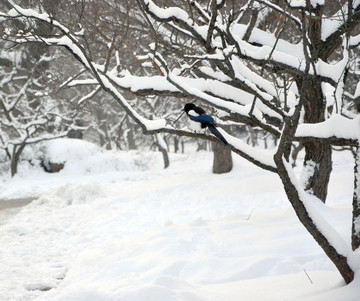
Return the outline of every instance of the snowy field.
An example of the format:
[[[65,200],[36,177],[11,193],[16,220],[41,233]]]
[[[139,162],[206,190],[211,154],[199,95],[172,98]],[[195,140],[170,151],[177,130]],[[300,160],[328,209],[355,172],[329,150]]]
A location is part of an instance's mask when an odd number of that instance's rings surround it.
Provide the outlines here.
[[[332,264],[299,222],[289,205],[277,176],[253,166],[234,154],[234,171],[224,175],[212,175],[212,154],[205,152],[191,152],[184,154],[170,154],[171,166],[163,171],[161,154],[148,152],[105,152],[90,144],[74,141],[65,144],[56,142],[49,148],[49,157],[67,162],[65,169],[57,174],[44,173],[40,168],[21,166],[18,175],[10,181],[7,174],[0,177],[0,199],[3,204],[15,199],[36,199],[19,212],[8,217],[0,226],[0,300],[95,301],[230,301],[297,300],[360,301],[360,286],[358,277],[353,284],[346,286]],[[351,154],[343,152],[334,155],[334,173],[331,179],[328,204],[323,213],[346,240],[350,240],[353,162]]]

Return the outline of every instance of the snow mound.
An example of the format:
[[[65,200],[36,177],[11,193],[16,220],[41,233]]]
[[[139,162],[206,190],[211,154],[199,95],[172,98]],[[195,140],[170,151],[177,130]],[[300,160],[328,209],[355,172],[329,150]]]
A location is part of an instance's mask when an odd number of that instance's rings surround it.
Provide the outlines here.
[[[136,159],[136,157],[128,153],[130,152],[119,152],[105,151],[93,144],[84,140],[63,138],[46,142],[43,146],[44,158],[45,161],[55,163],[65,163],[64,169],[60,172],[67,174],[79,175],[80,174],[97,174],[107,172],[134,171],[141,169],[140,158]]]
[[[78,160],[84,157],[93,156],[102,151],[97,147],[97,146],[89,142],[83,140],[75,139],[69,139],[63,138],[49,141],[45,143],[47,158],[52,162],[57,163],[61,163],[66,162],[71,159],[74,160]]]

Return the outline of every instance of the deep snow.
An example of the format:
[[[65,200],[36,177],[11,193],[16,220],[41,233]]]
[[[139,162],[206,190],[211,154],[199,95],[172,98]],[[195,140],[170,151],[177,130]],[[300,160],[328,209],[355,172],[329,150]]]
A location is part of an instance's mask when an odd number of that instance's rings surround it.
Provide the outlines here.
[[[90,144],[69,140],[60,140],[47,149],[52,160],[67,161],[66,168],[57,174],[48,174],[35,167],[21,166],[19,175],[10,180],[4,174],[0,180],[0,198],[2,202],[17,198],[37,197],[38,198],[0,226],[0,300],[128,300],[143,301],[147,300],[166,301],[300,300],[357,301],[360,295],[360,278],[346,287],[333,265],[298,221],[287,201],[280,182],[276,175],[253,166],[234,154],[234,170],[229,174],[217,175],[211,174],[212,154],[205,152],[189,152],[185,154],[170,154],[171,166],[163,171],[161,154],[146,152],[105,152]],[[341,152],[334,155],[334,173],[331,179],[328,204],[322,213],[346,241],[350,240],[353,160],[350,153]]]

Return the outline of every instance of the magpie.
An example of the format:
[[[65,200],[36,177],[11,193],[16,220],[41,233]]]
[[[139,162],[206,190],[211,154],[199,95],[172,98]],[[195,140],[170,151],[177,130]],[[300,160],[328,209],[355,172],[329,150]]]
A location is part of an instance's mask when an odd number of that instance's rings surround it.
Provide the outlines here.
[[[228,143],[221,133],[216,128],[214,119],[209,115],[206,114],[205,110],[197,106],[196,106],[192,103],[187,103],[184,107],[184,109],[183,109],[189,118],[190,124],[190,126],[195,132],[205,128],[207,128],[221,141],[226,145],[228,144]]]

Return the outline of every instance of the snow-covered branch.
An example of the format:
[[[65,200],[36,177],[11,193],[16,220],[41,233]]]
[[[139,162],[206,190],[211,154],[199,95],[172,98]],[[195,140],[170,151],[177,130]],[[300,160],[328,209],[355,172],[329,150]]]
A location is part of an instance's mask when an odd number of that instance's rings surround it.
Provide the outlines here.
[[[91,83],[100,85],[106,92],[110,93],[132,118],[142,127],[145,132],[152,133],[161,132],[161,131],[179,135],[196,136],[209,140],[215,140],[212,136],[204,134],[199,135],[188,131],[178,130],[166,124],[165,119],[152,120],[144,118],[129,104],[120,92],[116,89],[115,85],[125,86],[126,82],[131,82],[132,90],[140,89],[144,89],[144,80],[135,80],[135,77],[128,78],[124,78],[117,77],[113,71],[104,72],[102,67],[91,61],[75,36],[71,34],[71,31],[58,22],[54,22],[55,26],[61,30],[62,35],[51,37],[42,37],[34,35],[23,36],[16,39],[17,42],[25,42],[29,41],[43,43],[54,46],[62,46],[69,50],[87,69],[89,69],[94,77],[92,80],[86,80],[87,84]],[[194,79],[193,86],[189,85],[180,77],[171,72],[167,69],[166,74],[166,78],[161,77],[156,80],[151,79],[147,81],[149,88],[156,90],[163,84],[170,91],[178,90],[188,95],[191,95],[201,99],[232,114],[248,115],[249,107],[244,106],[218,98],[202,91],[198,88],[200,83],[204,90],[213,89],[215,96],[218,91],[226,91],[230,89],[223,89],[213,88],[217,81],[198,80]],[[271,151],[268,156],[258,156],[254,159],[251,155],[252,151],[246,144],[239,143],[237,140],[233,140],[229,136],[230,145],[232,140],[235,143],[231,146],[234,150],[263,168],[273,171],[275,171],[274,165],[271,161]],[[45,14],[39,14],[35,11],[28,9],[24,10],[16,6],[17,15],[11,11],[11,17],[21,16],[35,19],[52,24],[53,20]],[[236,95],[236,93],[229,91],[227,95]],[[230,88],[232,87],[220,82],[218,83]],[[189,17],[180,14],[184,20]],[[263,118],[260,114],[257,119],[262,120]],[[134,89],[135,84],[142,86]],[[70,84],[79,83],[79,81],[74,81]],[[162,64],[162,68],[166,68],[166,64]],[[178,15],[178,10],[173,11]],[[230,90],[238,90],[235,87]],[[171,14],[166,16],[171,17]],[[243,102],[247,100],[242,99]]]
[[[312,124],[308,123],[299,124],[296,132],[295,137],[299,139],[305,139],[309,138],[318,139],[325,139],[332,140],[334,145],[350,145],[354,146],[357,145],[360,134],[360,120],[358,116],[356,119],[349,119],[339,114],[333,116],[327,120],[323,122],[317,123]]]
[[[331,154],[333,145],[357,146],[360,135],[358,113],[342,96],[358,94],[356,89],[348,88],[358,81],[358,76],[351,66],[357,65],[357,54],[354,47],[359,44],[358,32],[354,31],[359,17],[359,1],[350,1],[330,17],[324,14],[323,1],[286,1],[277,5],[265,0],[250,1],[242,6],[233,0],[231,8],[227,1],[209,0],[206,7],[203,2],[191,1],[175,4],[171,7],[161,7],[151,0],[138,0],[139,8],[149,28],[144,34],[146,42],[131,53],[141,65],[140,73],[122,66],[118,53],[122,47],[117,44],[116,36],[119,28],[107,35],[95,28],[103,38],[104,54],[92,55],[87,43],[83,25],[81,35],[74,34],[71,27],[47,14],[13,5],[13,9],[7,14],[1,13],[2,18],[17,19],[29,19],[34,23],[46,24],[54,30],[50,35],[26,30],[6,37],[17,43],[33,42],[64,48],[84,66],[76,75],[69,78],[61,87],[78,87],[82,85],[93,85],[77,100],[81,103],[93,97],[102,90],[118,102],[126,114],[148,134],[166,133],[217,141],[215,137],[204,132],[194,133],[172,121],[176,111],[166,112],[164,103],[158,105],[162,111],[155,112],[154,107],[159,98],[150,96],[173,95],[182,101],[172,100],[179,112],[184,97],[201,103],[220,125],[236,125],[239,133],[233,135],[220,128],[220,132],[229,144],[229,148],[259,167],[277,173],[282,181],[289,200],[300,220],[338,268],[346,282],[350,282],[354,274],[354,267],[347,262],[350,253],[336,237],[325,222],[315,214],[306,194],[312,194],[325,203],[331,169]],[[277,141],[274,150],[265,150],[251,146],[235,136],[242,133],[244,124],[273,136]],[[305,187],[299,186],[289,165],[294,143],[304,145],[304,166],[310,169]],[[121,114],[121,121],[111,125],[106,124],[106,118],[101,116],[102,125],[98,130],[107,140],[126,118]],[[149,96],[146,100],[124,97],[129,91],[136,95]],[[1,121],[5,125],[11,126],[9,121]],[[157,142],[163,141],[160,134]],[[9,102],[1,104],[7,108]],[[354,119],[344,118],[343,114]],[[33,131],[29,126],[28,133]]]

